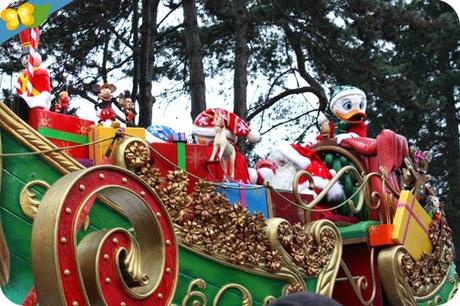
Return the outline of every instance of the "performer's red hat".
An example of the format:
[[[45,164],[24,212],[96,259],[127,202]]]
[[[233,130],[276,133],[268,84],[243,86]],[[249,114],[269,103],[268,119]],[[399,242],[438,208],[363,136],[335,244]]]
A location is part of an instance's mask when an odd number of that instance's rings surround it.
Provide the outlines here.
[[[25,55],[29,54],[29,50],[32,45],[32,31],[35,32],[36,38],[34,43],[33,46],[35,50],[38,48],[39,40],[40,36],[40,32],[38,28],[28,28],[19,33],[20,39],[22,45],[23,51],[23,55]]]

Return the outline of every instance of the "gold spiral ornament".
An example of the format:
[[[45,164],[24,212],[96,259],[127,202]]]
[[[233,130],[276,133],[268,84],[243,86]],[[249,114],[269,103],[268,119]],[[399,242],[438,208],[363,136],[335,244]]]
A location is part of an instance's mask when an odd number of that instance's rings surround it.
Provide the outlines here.
[[[117,166],[133,171],[141,168],[149,163],[150,159],[150,150],[148,145],[145,140],[137,137],[128,137],[120,143],[116,144],[113,155],[114,161]]]
[[[164,207],[154,191],[140,179],[130,172],[115,166],[99,166],[71,173],[63,177],[50,187],[43,197],[33,224],[32,235],[32,266],[38,298],[40,305],[169,305],[176,287],[178,270],[178,250],[172,223]],[[136,237],[122,227],[90,233],[77,245],[76,235],[96,197],[103,197],[119,206],[132,225]]]

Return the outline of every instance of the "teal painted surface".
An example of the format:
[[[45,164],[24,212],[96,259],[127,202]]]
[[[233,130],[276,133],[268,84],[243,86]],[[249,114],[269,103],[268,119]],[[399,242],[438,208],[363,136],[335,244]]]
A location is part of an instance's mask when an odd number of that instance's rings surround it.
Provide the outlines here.
[[[33,278],[32,273],[31,266],[30,262],[26,262],[21,258],[11,253],[10,259],[11,265],[10,276],[8,285],[1,288],[6,296],[15,303],[21,304],[24,298],[28,293],[33,286]]]

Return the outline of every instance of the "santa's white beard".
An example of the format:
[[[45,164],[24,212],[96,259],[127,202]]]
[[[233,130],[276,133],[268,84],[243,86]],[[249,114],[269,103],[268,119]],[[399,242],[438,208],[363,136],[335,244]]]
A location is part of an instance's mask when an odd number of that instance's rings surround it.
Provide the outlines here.
[[[274,188],[279,189],[288,190],[292,190],[292,188],[293,180],[298,170],[297,169],[292,163],[287,163],[282,166],[278,166],[277,170],[276,168],[276,173],[271,180],[270,183]]]

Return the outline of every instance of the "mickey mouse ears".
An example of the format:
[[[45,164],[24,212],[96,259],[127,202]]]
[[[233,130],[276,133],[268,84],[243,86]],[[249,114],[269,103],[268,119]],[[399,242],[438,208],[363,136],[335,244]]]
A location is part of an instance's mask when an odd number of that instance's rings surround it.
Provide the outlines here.
[[[109,88],[112,93],[116,91],[117,89],[115,85],[107,83],[101,84],[103,85],[97,84],[93,85],[93,90],[95,93],[99,93],[102,89]]]

